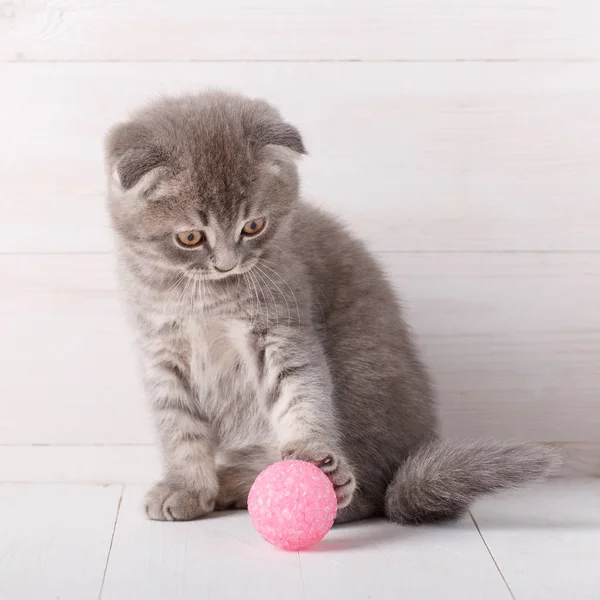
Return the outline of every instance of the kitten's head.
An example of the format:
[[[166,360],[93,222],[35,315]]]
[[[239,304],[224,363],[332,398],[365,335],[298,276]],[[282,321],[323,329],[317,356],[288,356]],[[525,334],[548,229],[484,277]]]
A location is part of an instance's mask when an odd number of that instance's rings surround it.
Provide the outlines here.
[[[205,279],[217,279],[247,271],[253,266],[275,235],[284,227],[298,195],[298,179],[295,158],[306,152],[300,135],[294,127],[284,122],[277,111],[265,102],[225,93],[206,93],[201,95],[163,100],[136,114],[132,120],[113,129],[107,138],[107,162],[110,178],[109,207],[114,229],[128,249],[158,266],[179,271]]]

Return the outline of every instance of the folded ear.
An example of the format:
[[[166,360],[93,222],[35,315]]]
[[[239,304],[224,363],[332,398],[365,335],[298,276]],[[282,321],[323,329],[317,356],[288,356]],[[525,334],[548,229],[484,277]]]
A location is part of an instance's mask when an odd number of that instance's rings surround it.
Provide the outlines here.
[[[301,136],[298,130],[293,126],[283,121],[279,113],[265,101],[258,100],[254,102],[253,110],[246,117],[246,129],[250,138],[258,147],[258,149],[268,145],[272,145],[285,147],[299,154],[306,154],[306,150]]]
[[[301,154],[306,154],[306,150],[303,141],[299,132],[295,127],[287,123],[281,122],[263,122],[257,123],[255,132],[256,138],[259,142],[261,146],[271,145],[282,146]]]
[[[140,181],[142,177],[157,167],[166,165],[168,156],[164,149],[153,139],[150,130],[142,124],[133,122],[118,125],[109,132],[106,141],[106,158],[109,169],[118,180],[119,184],[126,190],[130,189]]]

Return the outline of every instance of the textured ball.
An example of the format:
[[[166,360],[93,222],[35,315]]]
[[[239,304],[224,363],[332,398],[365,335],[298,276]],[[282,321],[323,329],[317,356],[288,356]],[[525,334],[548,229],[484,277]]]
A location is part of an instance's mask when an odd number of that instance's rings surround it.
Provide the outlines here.
[[[307,548],[321,540],[332,527],[337,511],[337,500],[333,486],[328,477],[316,466],[307,462],[295,460],[288,460],[273,464],[263,471],[256,479],[249,493],[248,508],[254,527],[267,542],[286,550],[299,550]]]

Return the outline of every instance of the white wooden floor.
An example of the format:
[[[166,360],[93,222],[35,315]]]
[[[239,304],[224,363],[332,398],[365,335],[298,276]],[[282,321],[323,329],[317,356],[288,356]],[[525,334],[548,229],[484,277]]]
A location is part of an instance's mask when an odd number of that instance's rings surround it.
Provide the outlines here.
[[[600,599],[600,479],[559,480],[481,501],[462,522],[446,526],[401,527],[377,520],[334,529],[316,548],[300,554],[283,552],[266,545],[254,531],[245,512],[228,513],[191,523],[158,523],[146,521],[139,508],[144,489],[136,485],[0,484],[0,600],[79,600],[230,599],[293,600],[416,599],[507,600]]]

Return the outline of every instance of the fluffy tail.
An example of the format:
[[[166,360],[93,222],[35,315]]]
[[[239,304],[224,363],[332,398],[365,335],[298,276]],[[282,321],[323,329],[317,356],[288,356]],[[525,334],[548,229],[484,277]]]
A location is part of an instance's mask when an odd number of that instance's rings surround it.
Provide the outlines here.
[[[385,512],[390,520],[401,523],[418,523],[458,518],[477,497],[502,489],[515,487],[547,476],[562,463],[561,455],[558,451],[546,446],[531,443],[509,444],[490,442],[463,443],[444,441],[436,441],[422,447],[401,466],[387,490]]]

